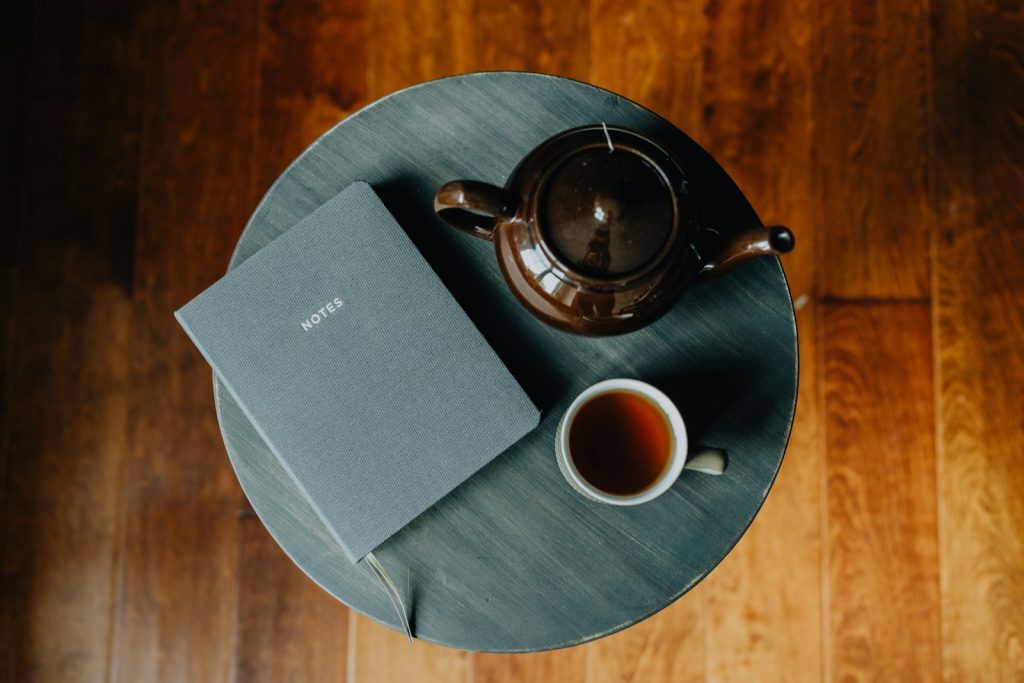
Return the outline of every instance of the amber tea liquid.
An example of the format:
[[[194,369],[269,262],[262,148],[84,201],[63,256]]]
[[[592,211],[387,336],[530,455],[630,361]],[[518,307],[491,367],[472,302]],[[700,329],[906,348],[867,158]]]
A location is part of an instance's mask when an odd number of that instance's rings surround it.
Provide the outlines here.
[[[624,390],[603,393],[591,398],[580,407],[569,428],[569,454],[580,475],[596,488],[613,495],[633,495],[641,492],[659,479],[668,465],[673,446],[671,426],[663,411],[653,402],[640,394]]]

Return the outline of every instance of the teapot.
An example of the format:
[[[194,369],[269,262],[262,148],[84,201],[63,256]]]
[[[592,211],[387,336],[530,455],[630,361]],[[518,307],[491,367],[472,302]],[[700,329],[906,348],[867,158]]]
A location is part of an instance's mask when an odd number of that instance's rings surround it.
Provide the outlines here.
[[[631,332],[659,319],[690,284],[723,275],[750,258],[790,252],[796,243],[790,230],[782,226],[752,227],[723,242],[714,226],[704,225],[691,180],[679,157],[643,133],[623,127],[595,124],[567,130],[541,143],[517,165],[503,188],[475,180],[456,180],[441,186],[434,199],[434,211],[443,222],[474,237],[493,242],[500,268],[513,294],[537,318],[565,332],[603,337]]]

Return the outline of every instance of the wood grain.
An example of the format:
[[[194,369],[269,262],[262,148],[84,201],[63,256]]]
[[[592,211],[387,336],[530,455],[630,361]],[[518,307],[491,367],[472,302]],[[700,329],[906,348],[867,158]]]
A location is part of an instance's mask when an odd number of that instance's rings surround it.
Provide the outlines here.
[[[822,468],[817,383],[814,337],[820,313],[812,304],[797,313],[801,334],[801,382],[796,419],[786,457],[769,498],[745,536],[707,580],[707,679],[717,681],[819,681],[823,673],[823,623],[821,577],[822,536],[819,510]]]
[[[430,0],[371,0],[370,19],[370,33],[374,38],[369,47],[368,62],[369,93],[371,100],[420,82],[470,70],[477,59],[478,44],[473,24],[473,0],[453,0],[441,3]]]
[[[652,617],[623,631],[583,646],[587,652],[587,683],[693,683],[706,680],[705,661],[705,626],[704,609],[706,588],[702,583],[685,596]]]
[[[941,650],[939,620],[938,563],[930,311],[926,304],[899,304],[865,306],[835,304],[824,307],[824,409],[826,430],[828,643],[827,679],[836,680],[935,680],[941,677]]]
[[[476,51],[476,40],[472,28],[472,3],[468,0],[457,0],[442,4],[424,0],[372,0],[369,17],[370,34],[377,38],[368,45],[368,89],[371,100],[419,82],[466,70]],[[463,680],[471,674],[472,662],[467,654],[419,642],[412,652],[403,637],[361,616],[353,616],[354,626],[349,636],[356,654],[352,670],[355,681],[401,681],[414,679],[428,681]]]
[[[10,461],[12,418],[15,391],[14,376],[16,371],[15,340],[15,300],[17,295],[18,275],[14,265],[6,265],[0,269],[0,483],[0,551],[0,559],[3,555],[3,530],[6,526],[8,482],[8,465]]]
[[[943,649],[945,680],[1024,680],[1024,467],[1020,466],[1024,443],[1024,232],[1021,228],[1024,199],[1019,191],[1024,165],[1024,44],[1021,39],[1024,26],[1019,8],[997,3],[952,2],[936,4],[931,15],[935,69],[935,214],[935,340],[937,371]]]
[[[404,636],[352,611],[354,626],[350,632],[351,648],[356,654],[349,679],[357,682],[404,683],[412,681],[419,683],[459,683],[471,681],[471,663],[469,653],[420,641],[410,645]]]
[[[667,3],[656,0],[592,0],[590,8],[591,63],[590,82],[629,98],[665,117],[697,140],[700,136],[700,97],[704,22],[701,13],[701,3],[691,0],[675,3]]]
[[[585,645],[557,650],[534,653],[512,654],[474,653],[472,683],[505,683],[511,681],[534,681],[539,683],[548,681],[562,683],[587,683],[587,657],[590,647]]]
[[[282,681],[343,681],[347,674],[349,612],[345,606],[331,597],[305,576],[281,550],[254,515],[248,514],[241,521],[240,575],[237,643],[233,679],[252,683]]]
[[[928,141],[929,65],[925,0],[892,3],[881,0],[840,0],[819,5],[814,33],[815,93],[815,129],[817,221],[822,227],[821,262],[829,266],[822,271],[821,291],[824,295],[849,298],[919,298],[929,295],[929,278]]]
[[[702,143],[729,170],[765,222],[789,225],[797,237],[798,248],[782,260],[796,305],[800,352],[800,384],[796,417],[785,460],[768,499],[747,534],[707,580],[707,678],[717,681],[770,681],[819,680],[822,674],[821,519],[820,515],[822,463],[818,402],[818,330],[820,311],[816,299],[818,264],[815,256],[821,235],[813,215],[814,193],[811,35],[811,2],[764,3],[749,2],[710,2],[705,9],[706,30],[702,84]]]
[[[0,45],[5,101],[0,196],[9,238],[0,257],[0,363],[0,680],[270,680],[287,678],[369,680],[687,680],[852,679],[1024,680],[1024,514],[1020,494],[1024,487],[1024,345],[1022,203],[1021,17],[1012,3],[841,1],[837,3],[728,1],[511,3],[488,0],[351,0],[300,7],[273,0],[217,3],[100,1],[5,6]],[[799,309],[802,377],[797,420],[779,480],[750,531],[696,592],[637,628],[583,647],[533,655],[464,655],[417,643],[411,651],[400,637],[346,611],[290,565],[243,506],[213,420],[207,368],[170,319],[170,312],[219,276],[242,225],[261,193],[301,148],[348,111],[405,85],[462,70],[533,68],[592,81],[652,106],[708,147],[733,175],[763,219],[790,223],[800,245],[784,262]]]
[[[332,125],[366,102],[368,3],[314,3],[297,13],[288,3],[267,0],[259,5],[259,51],[260,89],[255,161],[257,190],[266,189],[295,156]],[[234,652],[234,676],[240,681],[339,681],[347,675],[348,609],[308,579],[277,546],[246,502],[239,539],[237,643]]]
[[[5,475],[0,594],[0,680],[91,681],[107,677],[125,444],[125,424],[129,401],[126,365],[130,326],[130,254],[137,166],[139,95],[137,13],[133,7],[107,4],[98,16],[81,13],[78,8],[39,7],[16,29],[42,37],[31,46],[32,74],[26,85],[28,99],[4,104],[27,106],[25,124],[31,128],[23,143],[23,209],[9,234],[18,260],[6,328],[11,334],[11,399],[4,446],[9,460]]]
[[[504,0],[477,0],[472,24],[460,24],[458,28],[468,34],[462,39],[477,40],[480,48],[472,53],[472,61],[468,66],[473,70],[523,70],[540,72],[586,80],[590,65],[590,35],[589,14],[590,0],[567,0],[563,2],[546,2],[542,0],[527,0],[519,2],[508,2]]]
[[[152,5],[148,37],[152,49],[147,62],[138,204],[135,293],[132,318],[131,384],[136,395],[129,421],[130,456],[127,464],[123,558],[114,652],[116,680],[225,680],[232,666],[238,561],[238,484],[226,459],[214,418],[210,369],[171,316],[173,311],[222,275],[234,242],[254,202],[252,157],[257,101],[256,15],[250,2],[216,4],[184,2],[173,6]]]
[[[349,0],[341,3],[324,0],[305,4],[301,13],[285,0],[262,0],[259,5],[259,111],[256,154],[258,192],[264,192],[285,167],[306,147],[333,125],[368,102],[368,86],[369,0]]]
[[[542,72],[584,80],[588,78],[590,66],[590,49],[589,0],[571,0],[564,2],[549,2],[537,0],[510,3],[505,0],[481,0],[477,5],[474,29],[482,44],[482,49],[473,55],[479,60],[471,65],[473,69],[512,69]],[[586,651],[582,648],[566,648],[546,652],[512,655],[474,652],[471,662],[473,683],[503,683],[507,681],[556,681],[568,683],[585,683]]]
[[[699,139],[701,129],[700,100],[704,25],[700,2],[687,2],[675,4],[652,1],[592,0],[590,19],[591,47],[591,82],[629,98],[669,119],[690,135]],[[705,590],[696,589],[653,617],[628,630],[587,646],[587,679],[589,683],[619,681],[703,681],[705,661]]]
[[[31,7],[24,3],[13,8],[0,25],[0,82],[5,85],[8,105],[0,108],[0,128],[13,133],[0,149],[0,204],[7,209],[8,247],[0,252],[0,560],[3,556],[8,470],[10,456],[11,416],[14,403],[15,345],[15,301],[17,294],[19,268],[22,264],[21,245],[24,233],[25,187],[25,134],[29,113],[28,81],[31,69],[29,35],[22,27],[32,24]]]

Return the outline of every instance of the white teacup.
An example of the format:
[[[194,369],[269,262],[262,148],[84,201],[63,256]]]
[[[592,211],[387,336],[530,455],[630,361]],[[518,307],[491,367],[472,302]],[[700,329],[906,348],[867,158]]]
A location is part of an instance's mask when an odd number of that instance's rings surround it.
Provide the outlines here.
[[[580,393],[567,409],[559,424],[556,434],[556,459],[561,472],[573,489],[592,500],[613,505],[627,506],[645,503],[659,496],[669,489],[678,478],[684,468],[716,475],[723,474],[727,465],[727,456],[725,450],[701,447],[690,452],[685,424],[679,411],[670,398],[657,388],[647,383],[632,379],[610,379],[596,383]],[[672,440],[668,460],[660,475],[642,490],[626,495],[612,494],[599,488],[587,480],[578,470],[570,453],[570,435],[575,417],[581,408],[590,400],[602,394],[622,391],[630,392],[645,398],[661,411],[669,426]]]

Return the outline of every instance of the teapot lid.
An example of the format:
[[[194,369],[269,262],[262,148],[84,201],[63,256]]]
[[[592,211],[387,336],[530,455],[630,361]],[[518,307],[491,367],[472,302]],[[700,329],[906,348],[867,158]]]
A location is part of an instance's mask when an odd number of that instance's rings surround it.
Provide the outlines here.
[[[620,279],[642,270],[659,260],[674,240],[678,223],[677,193],[685,186],[673,191],[660,160],[656,161],[630,137],[647,144],[646,139],[619,129],[606,130],[597,143],[575,147],[549,171],[540,191],[537,207],[538,223],[545,240],[565,266],[584,275],[601,279]]]

